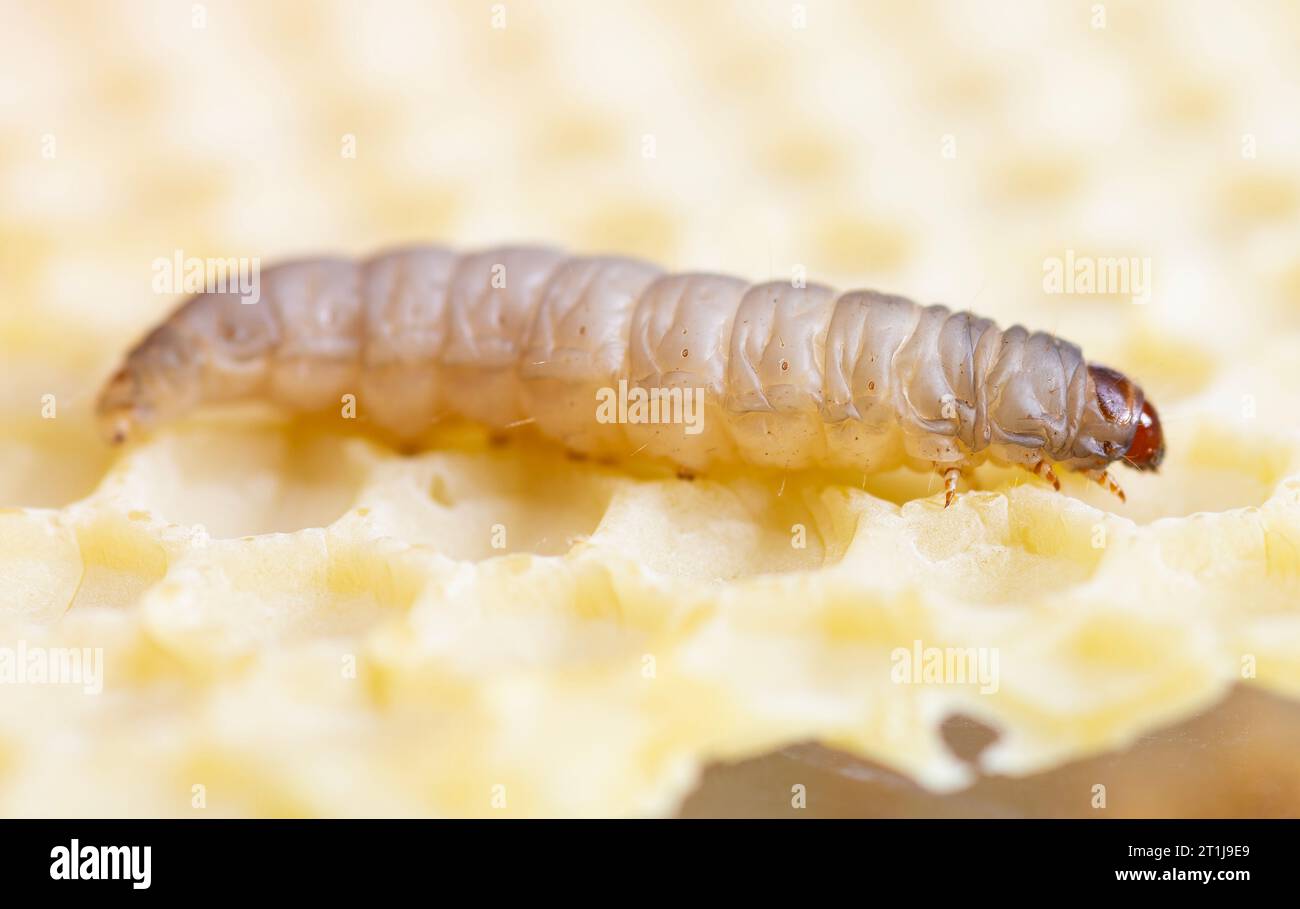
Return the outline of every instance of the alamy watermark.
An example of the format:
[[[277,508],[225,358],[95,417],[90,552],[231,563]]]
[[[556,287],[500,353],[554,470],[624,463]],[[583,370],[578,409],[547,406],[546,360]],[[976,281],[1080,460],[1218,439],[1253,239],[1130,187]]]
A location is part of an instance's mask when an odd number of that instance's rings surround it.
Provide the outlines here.
[[[1151,259],[1147,257],[1100,257],[1077,255],[1073,249],[1066,249],[1064,257],[1048,257],[1043,260],[1043,291],[1049,294],[1127,296],[1136,304],[1145,304],[1151,301]]]
[[[81,685],[85,693],[99,695],[103,689],[103,648],[77,648],[30,646],[21,638],[14,647],[0,647],[0,684]]]
[[[154,258],[151,268],[153,273],[152,288],[155,293],[171,295],[209,293],[237,293],[244,304],[254,304],[260,301],[260,282],[261,260],[257,257],[205,258],[185,255],[181,249],[175,249],[171,257]]]
[[[596,421],[600,423],[639,424],[681,424],[686,435],[697,435],[703,431],[705,392],[703,388],[674,388],[631,386],[625,378],[620,380],[617,389],[608,386],[597,389]]]
[[[891,653],[891,680],[896,684],[963,685],[978,685],[981,694],[995,694],[1000,688],[999,653],[997,648],[975,647],[947,647],[924,646],[921,640],[913,640],[911,648],[897,647]]]
[[[73,838],[67,846],[56,846],[51,851],[50,877],[54,880],[117,880],[130,881],[134,890],[148,889],[151,885],[151,846],[105,846],[81,845],[80,840]]]

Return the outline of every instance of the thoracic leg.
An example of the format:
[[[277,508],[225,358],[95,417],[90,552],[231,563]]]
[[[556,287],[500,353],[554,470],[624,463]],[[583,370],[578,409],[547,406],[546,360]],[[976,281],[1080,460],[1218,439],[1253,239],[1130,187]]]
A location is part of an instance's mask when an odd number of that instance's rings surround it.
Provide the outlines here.
[[[948,467],[942,469],[945,489],[945,508],[949,507],[952,503],[956,495],[957,489],[957,485],[961,472],[959,467]]]
[[[1106,470],[1091,470],[1087,471],[1082,471],[1083,475],[1103,486],[1119,498],[1121,502],[1126,502],[1126,496],[1122,489]]]
[[[1056,491],[1060,491],[1060,483],[1051,466],[1047,461],[1040,459],[1033,466],[1032,471],[1038,476],[1048,481]]]

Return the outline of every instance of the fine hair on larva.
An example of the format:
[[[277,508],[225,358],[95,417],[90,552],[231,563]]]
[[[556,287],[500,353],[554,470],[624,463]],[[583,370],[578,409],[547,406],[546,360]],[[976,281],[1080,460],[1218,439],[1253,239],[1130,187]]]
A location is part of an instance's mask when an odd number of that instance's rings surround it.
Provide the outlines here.
[[[435,419],[454,414],[498,429],[526,422],[574,452],[607,458],[638,454],[667,460],[692,474],[729,461],[790,470],[818,467],[881,471],[903,465],[942,472],[950,504],[959,474],[986,459],[1028,468],[1059,487],[1052,467],[1082,472],[1123,496],[1105,469],[1114,461],[1145,470],[1157,467],[1165,451],[1159,418],[1139,387],[1119,372],[1085,361],[1079,347],[1048,334],[869,290],[839,292],[815,283],[747,281],[715,273],[669,273],[638,259],[608,256],[569,256],[553,248],[514,246],[462,254],[430,245],[385,252],[363,261],[323,258],[286,262],[262,273],[260,299],[250,304],[235,291],[192,296],[134,347],[101,393],[97,411],[107,437],[118,442],[210,403],[263,399],[293,411],[327,411],[349,393],[372,424],[399,438],[418,439]]]

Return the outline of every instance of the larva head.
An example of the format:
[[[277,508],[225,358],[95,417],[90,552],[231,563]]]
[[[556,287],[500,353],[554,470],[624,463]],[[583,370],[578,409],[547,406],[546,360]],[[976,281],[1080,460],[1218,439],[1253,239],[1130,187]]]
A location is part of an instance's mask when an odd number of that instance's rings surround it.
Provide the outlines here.
[[[1156,470],[1164,458],[1165,448],[1162,427],[1156,410],[1145,398],[1141,388],[1119,372],[1096,364],[1090,364],[1088,369],[1094,400],[1085,411],[1095,413],[1091,435],[1100,446],[1102,456],[1108,461],[1122,460],[1124,464],[1139,470]]]

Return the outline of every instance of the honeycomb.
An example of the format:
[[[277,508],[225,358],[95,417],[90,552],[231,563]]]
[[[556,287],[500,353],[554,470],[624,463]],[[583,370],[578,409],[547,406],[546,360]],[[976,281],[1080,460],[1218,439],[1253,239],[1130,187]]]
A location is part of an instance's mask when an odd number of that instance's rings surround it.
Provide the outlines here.
[[[809,781],[839,798],[852,772],[809,770],[818,759],[881,768],[916,787],[911,810],[989,813],[988,797],[1032,814],[1088,804],[1113,755],[1243,697],[1279,706],[1244,715],[1296,722],[1300,684],[1300,299],[1297,8],[1290,4],[1139,3],[618,3],[566,0],[544,4],[128,3],[0,2],[0,9],[0,636],[0,813],[7,815],[664,815],[689,810],[729,813]],[[357,419],[292,417],[259,407],[199,414],[117,452],[94,436],[93,395],[123,350],[182,296],[155,290],[151,262],[172,256],[280,258],[329,250],[352,254],[424,239],[471,247],[519,239],[642,256],[672,267],[880,288],[1056,332],[1137,379],[1161,409],[1170,453],[1159,475],[1117,471],[1127,503],[1074,476],[1059,494],[1025,472],[986,466],[946,512],[935,476],[724,471],[685,481],[661,464],[576,461],[523,428],[495,437],[472,425],[436,425],[416,450],[393,449]],[[1150,263],[1149,292],[1049,292],[1044,272],[1065,257],[1128,257]],[[897,675],[912,648],[972,651],[996,660],[994,684]],[[98,684],[21,683],[25,658],[75,652],[98,655]],[[1104,811],[1133,814],[1175,811],[1129,770]],[[1269,811],[1300,814],[1300,773],[1260,752],[1294,747],[1293,734],[1269,738],[1255,750],[1289,794]],[[945,730],[957,718],[988,728],[994,737],[972,757],[956,753]],[[701,797],[698,782],[767,755],[786,756]],[[1016,784],[1080,766],[1028,804]],[[1181,752],[1147,747],[1148,783]],[[1219,800],[1197,810],[1228,814],[1262,808]]]

